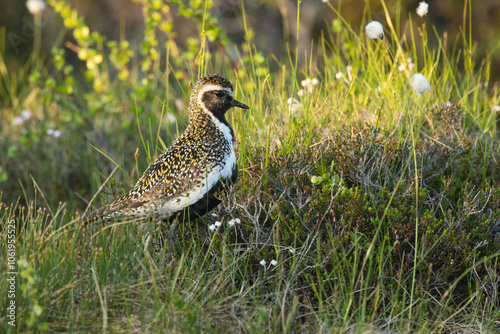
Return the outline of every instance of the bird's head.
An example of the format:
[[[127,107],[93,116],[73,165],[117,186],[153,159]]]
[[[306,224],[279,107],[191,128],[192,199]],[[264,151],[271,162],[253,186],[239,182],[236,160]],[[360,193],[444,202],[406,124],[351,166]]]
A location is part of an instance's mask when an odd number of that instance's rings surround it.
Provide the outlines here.
[[[190,98],[190,108],[189,106],[190,118],[197,116],[191,114],[195,112],[203,112],[213,116],[220,120],[224,119],[225,114],[231,107],[237,107],[245,109],[249,109],[249,107],[233,98],[233,86],[229,80],[217,74],[212,74],[199,79],[193,87]]]

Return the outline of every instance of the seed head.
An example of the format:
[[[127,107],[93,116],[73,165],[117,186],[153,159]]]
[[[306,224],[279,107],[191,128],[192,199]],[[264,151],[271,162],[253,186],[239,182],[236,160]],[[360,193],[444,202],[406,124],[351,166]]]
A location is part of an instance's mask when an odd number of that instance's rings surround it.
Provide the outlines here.
[[[372,39],[379,39],[383,40],[384,38],[384,34],[383,27],[381,23],[377,21],[373,21],[366,25],[365,30],[368,37]]]
[[[417,73],[413,75],[413,80],[411,84],[412,87],[418,95],[422,95],[431,89],[431,87],[427,79],[420,73]]]
[[[421,1],[419,5],[416,10],[417,14],[421,17],[425,16],[428,12],[428,5],[425,1]]]
[[[46,6],[45,2],[42,0],[28,0],[26,3],[26,5],[30,13],[33,15],[41,14],[44,10]]]

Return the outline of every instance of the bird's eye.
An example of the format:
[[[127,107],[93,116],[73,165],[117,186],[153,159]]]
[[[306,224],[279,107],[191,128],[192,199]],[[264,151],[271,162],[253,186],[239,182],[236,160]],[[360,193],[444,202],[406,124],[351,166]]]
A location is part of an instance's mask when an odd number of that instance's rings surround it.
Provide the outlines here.
[[[215,95],[218,97],[223,97],[225,94],[225,92],[220,90],[219,91],[215,91]]]

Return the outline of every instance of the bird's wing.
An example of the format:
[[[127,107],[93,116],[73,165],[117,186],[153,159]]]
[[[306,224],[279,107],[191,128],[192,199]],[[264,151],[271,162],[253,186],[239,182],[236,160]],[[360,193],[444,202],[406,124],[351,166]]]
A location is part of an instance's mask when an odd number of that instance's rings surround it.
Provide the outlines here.
[[[114,214],[128,211],[146,204],[153,200],[163,198],[172,198],[183,193],[187,193],[190,188],[199,186],[200,181],[206,173],[208,166],[206,148],[197,145],[176,141],[148,167],[136,184],[132,189],[120,198],[84,217],[86,221],[113,216]]]

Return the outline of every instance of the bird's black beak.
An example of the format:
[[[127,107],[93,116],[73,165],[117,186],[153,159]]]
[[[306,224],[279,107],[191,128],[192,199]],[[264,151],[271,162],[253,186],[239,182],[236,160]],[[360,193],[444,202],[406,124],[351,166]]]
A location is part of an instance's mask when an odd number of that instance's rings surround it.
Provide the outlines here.
[[[233,98],[231,102],[231,104],[232,106],[241,108],[246,109],[251,109],[248,106],[240,102]]]

